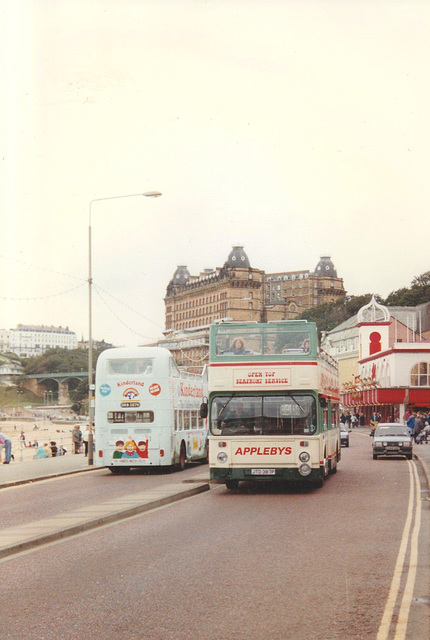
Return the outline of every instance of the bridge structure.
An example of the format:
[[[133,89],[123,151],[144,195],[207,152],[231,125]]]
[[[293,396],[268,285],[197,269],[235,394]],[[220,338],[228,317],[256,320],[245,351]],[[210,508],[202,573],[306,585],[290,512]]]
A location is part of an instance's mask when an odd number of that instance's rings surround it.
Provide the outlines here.
[[[32,374],[20,377],[20,384],[40,396],[44,392],[52,392],[54,397],[58,397],[58,404],[70,404],[70,384],[74,381],[88,380],[88,371],[82,371],[78,372],[60,372],[52,373]]]

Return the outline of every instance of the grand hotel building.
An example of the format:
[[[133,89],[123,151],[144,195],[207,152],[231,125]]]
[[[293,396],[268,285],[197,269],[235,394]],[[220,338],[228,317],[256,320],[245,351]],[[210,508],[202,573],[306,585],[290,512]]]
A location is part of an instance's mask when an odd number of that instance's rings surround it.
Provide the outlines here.
[[[197,276],[192,276],[185,265],[178,266],[167,288],[165,299],[165,339],[157,344],[170,348],[180,366],[200,367],[207,361],[209,328],[210,324],[224,320],[265,322],[273,320],[294,319],[307,309],[328,302],[333,302],[346,295],[342,278],[338,278],[334,265],[328,256],[321,257],[315,271],[295,271],[266,274],[263,270],[251,267],[250,262],[242,246],[234,246],[222,268],[206,269]]]

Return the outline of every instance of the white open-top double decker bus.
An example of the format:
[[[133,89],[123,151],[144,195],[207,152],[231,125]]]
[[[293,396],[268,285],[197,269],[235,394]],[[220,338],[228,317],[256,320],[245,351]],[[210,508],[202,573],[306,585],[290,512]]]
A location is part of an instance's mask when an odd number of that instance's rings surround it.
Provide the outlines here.
[[[167,349],[159,347],[109,348],[99,356],[96,369],[95,419],[96,465],[108,467],[112,472],[123,472],[135,467],[155,467],[176,465],[180,469],[184,469],[186,461],[204,461],[207,457],[207,421],[200,416],[200,406],[204,394],[203,376],[179,371],[171,354]]]
[[[236,489],[240,480],[259,479],[279,479],[310,482],[321,486],[328,473],[335,473],[341,455],[338,408],[339,398],[339,380],[337,363],[319,349],[316,324],[304,321],[285,321],[273,323],[229,323],[210,326],[210,357],[208,371],[208,403],[202,403],[201,414],[209,416],[209,460],[211,480],[226,484],[229,489]]]

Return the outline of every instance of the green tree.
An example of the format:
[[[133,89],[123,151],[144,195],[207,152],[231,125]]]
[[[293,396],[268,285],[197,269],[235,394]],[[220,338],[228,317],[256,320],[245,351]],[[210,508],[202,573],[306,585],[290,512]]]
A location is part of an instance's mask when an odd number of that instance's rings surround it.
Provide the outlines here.
[[[315,322],[317,326],[319,334],[323,331],[328,332],[357,313],[359,309],[371,300],[372,294],[364,294],[360,296],[348,296],[333,303],[326,303],[312,308],[302,313],[299,318]]]
[[[40,356],[23,360],[26,375],[34,374],[53,373],[78,372],[88,370],[88,352],[80,349],[72,350],[58,348],[48,350]],[[98,357],[103,350],[98,350],[93,352],[93,361],[95,366]]]
[[[394,291],[389,294],[384,303],[389,306],[416,306],[430,301],[430,270],[420,275],[413,278],[410,288],[404,287]]]

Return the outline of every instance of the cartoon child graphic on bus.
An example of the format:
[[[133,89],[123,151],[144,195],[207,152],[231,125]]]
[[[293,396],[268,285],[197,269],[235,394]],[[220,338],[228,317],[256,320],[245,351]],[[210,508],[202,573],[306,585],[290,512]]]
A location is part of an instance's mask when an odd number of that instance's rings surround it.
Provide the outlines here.
[[[146,439],[138,442],[137,448],[136,451],[139,457],[142,458],[148,458],[148,440]]]
[[[129,439],[125,444],[124,448],[124,452],[122,454],[122,458],[130,459],[139,457],[136,451],[137,447],[135,443],[132,439]]]
[[[120,440],[118,440],[115,444],[115,450],[113,453],[113,459],[121,458],[123,456],[124,446],[124,441]]]
[[[121,440],[118,440],[115,444],[115,450],[113,453],[113,459],[124,458],[122,459],[148,458],[148,439],[143,440],[139,440],[137,445],[135,441],[130,435],[128,439],[125,443]]]

